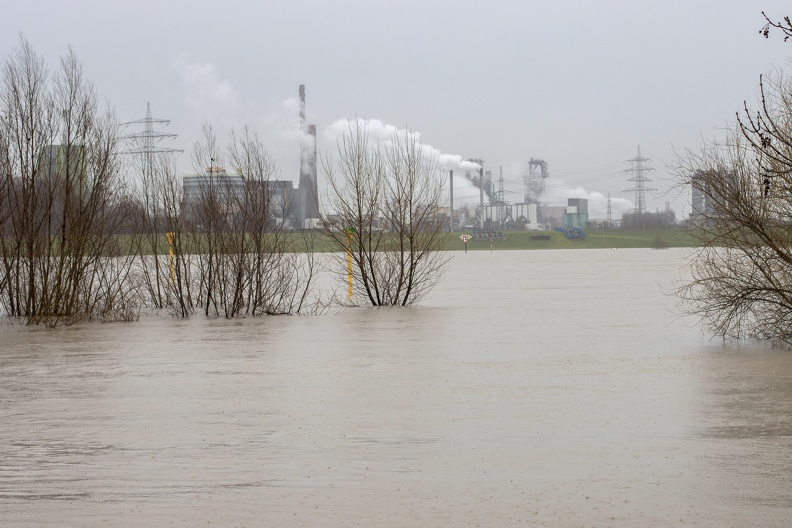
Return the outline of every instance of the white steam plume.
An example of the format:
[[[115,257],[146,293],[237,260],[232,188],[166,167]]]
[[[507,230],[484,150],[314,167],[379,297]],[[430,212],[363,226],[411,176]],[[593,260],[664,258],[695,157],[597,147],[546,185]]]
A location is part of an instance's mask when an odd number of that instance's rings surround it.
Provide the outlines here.
[[[419,132],[406,129],[401,129],[377,119],[368,119],[358,118],[354,120],[340,119],[325,128],[325,137],[334,142],[339,140],[350,131],[350,126],[358,126],[367,133],[372,143],[388,147],[396,137],[401,141],[414,141],[416,146],[420,146],[424,154],[437,163],[439,168],[453,170],[479,170],[479,164],[463,160],[462,156],[444,153],[441,150],[421,142],[421,136]]]
[[[439,149],[421,142],[421,136],[419,132],[397,127],[376,119],[339,119],[325,128],[324,134],[325,138],[332,142],[337,142],[342,139],[344,135],[349,133],[351,127],[359,126],[367,134],[372,146],[390,147],[395,137],[400,141],[412,141],[421,148],[423,154],[447,175],[447,171],[454,171],[454,206],[458,207],[469,204],[478,204],[480,199],[479,190],[471,181],[464,176],[464,171],[478,171],[481,166],[474,162],[464,160],[461,155],[444,153]],[[489,202],[485,194],[485,203]],[[443,184],[447,187],[447,181]]]
[[[229,115],[235,115],[240,106],[240,94],[232,85],[230,80],[221,78],[216,67],[211,63],[194,61],[185,55],[176,58],[174,65],[181,77],[183,90],[184,103],[191,108],[200,119],[207,119],[213,122],[228,120]]]
[[[586,189],[579,185],[571,185],[559,180],[554,180],[551,185],[549,181],[546,190],[540,197],[541,202],[546,205],[567,205],[568,198],[579,198],[588,200],[589,218],[594,219],[605,219],[607,215],[607,205],[608,197],[606,193]],[[623,197],[611,195],[611,208],[613,220],[621,219],[623,213],[634,209],[633,202]]]

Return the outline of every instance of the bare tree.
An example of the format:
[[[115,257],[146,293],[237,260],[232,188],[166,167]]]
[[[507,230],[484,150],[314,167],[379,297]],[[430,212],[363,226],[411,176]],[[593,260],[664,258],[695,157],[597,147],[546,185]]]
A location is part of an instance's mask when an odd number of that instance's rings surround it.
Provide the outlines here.
[[[323,170],[329,183],[322,218],[327,236],[333,241],[339,259],[335,267],[344,278],[349,273],[352,283],[350,301],[355,304],[364,303],[376,306],[413,304],[424,298],[441,279],[450,256],[442,251],[448,234],[443,227],[441,208],[443,204],[442,181],[436,162],[424,153],[415,133],[395,134],[385,145],[371,145],[363,122],[350,121],[348,132],[338,144],[338,161],[323,159]],[[347,268],[347,257],[351,265]]]
[[[289,216],[292,205],[280,202],[280,198],[272,185],[277,174],[276,169],[257,134],[244,127],[240,134],[232,129],[228,149],[228,157],[243,181],[242,195],[238,196],[238,214],[233,227],[244,236],[227,239],[235,244],[230,248],[245,256],[235,263],[236,276],[245,280],[234,280],[234,297],[236,301],[236,309],[247,315],[284,314],[321,311],[325,304],[312,290],[318,268],[314,249],[315,237],[313,233],[287,232],[284,226],[283,219]]]
[[[82,67],[72,49],[61,59],[60,68],[52,75],[27,41],[23,39],[3,65],[0,92],[0,231],[0,285],[0,302],[7,313],[28,323],[53,325],[85,319],[128,319],[136,316],[134,283],[126,280],[131,270],[131,259],[122,258],[117,233],[125,220],[125,208],[120,206],[124,192],[116,161],[117,124],[112,110],[100,111],[93,87],[84,79]]]
[[[192,155],[196,173],[184,187],[179,183],[172,165],[163,157],[142,195],[146,202],[148,236],[139,253],[150,303],[156,308],[167,308],[180,317],[188,317],[197,307],[207,316],[235,317],[320,312],[327,306],[313,288],[318,268],[314,253],[312,237],[286,231],[275,217],[284,214],[284,204],[276,204],[271,182],[277,172],[257,135],[244,127],[240,133],[232,131],[228,147],[221,150],[210,124],[203,126],[204,139],[194,145]],[[163,234],[167,234],[167,250],[162,250]],[[228,173],[222,166],[228,162],[234,169]]]
[[[751,111],[746,104],[743,113],[737,115],[737,123],[723,142],[706,144],[699,152],[689,152],[680,164],[685,178],[693,189],[693,232],[699,237],[700,247],[691,255],[690,264],[693,279],[678,291],[688,312],[698,315],[715,334],[733,338],[751,338],[792,343],[792,82],[779,73],[776,77],[760,79],[759,111]]]

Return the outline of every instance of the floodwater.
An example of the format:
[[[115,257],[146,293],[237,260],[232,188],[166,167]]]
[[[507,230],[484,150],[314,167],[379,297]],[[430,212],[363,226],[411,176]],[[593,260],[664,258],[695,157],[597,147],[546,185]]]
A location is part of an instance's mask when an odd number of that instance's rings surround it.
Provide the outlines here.
[[[675,301],[662,291],[682,275],[683,260],[676,250],[456,252],[445,280],[421,306],[395,309],[359,308],[324,316],[231,320],[180,320],[149,318],[133,324],[91,324],[56,330],[0,327],[0,525],[7,527],[294,526],[435,527],[590,526],[792,526],[792,353],[710,340],[690,322],[669,312]]]

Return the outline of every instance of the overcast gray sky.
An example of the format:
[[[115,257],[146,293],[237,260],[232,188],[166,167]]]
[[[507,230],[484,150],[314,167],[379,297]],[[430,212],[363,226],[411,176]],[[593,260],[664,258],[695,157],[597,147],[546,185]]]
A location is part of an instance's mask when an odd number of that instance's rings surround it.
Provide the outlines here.
[[[204,120],[211,121],[222,138],[230,127],[247,124],[262,135],[284,178],[298,180],[299,137],[295,130],[298,84],[306,84],[308,120],[317,125],[320,152],[335,149],[330,127],[340,119],[363,117],[420,132],[423,142],[445,153],[483,159],[496,178],[502,165],[511,201],[522,201],[522,169],[532,157],[549,163],[548,198],[561,205],[567,197],[590,197],[592,217],[605,216],[605,197],[610,191],[616,212],[633,204],[625,161],[634,156],[638,145],[656,170],[650,176],[658,191],[647,196],[648,210],[662,209],[668,200],[679,214],[690,212],[687,195],[672,190],[674,175],[666,167],[683,151],[717,135],[717,129],[733,119],[743,100],[754,101],[760,74],[785,65],[792,48],[778,33],[766,40],[759,35],[763,9],[775,20],[792,13],[792,5],[780,0],[485,1],[455,0],[204,1],[31,0],[5,4],[0,46],[4,58],[18,42],[20,32],[52,66],[71,44],[100,94],[114,105],[122,121],[142,118],[148,101],[155,116],[173,120],[167,130],[180,135],[170,146],[186,149],[182,166],[189,171],[188,154]]]

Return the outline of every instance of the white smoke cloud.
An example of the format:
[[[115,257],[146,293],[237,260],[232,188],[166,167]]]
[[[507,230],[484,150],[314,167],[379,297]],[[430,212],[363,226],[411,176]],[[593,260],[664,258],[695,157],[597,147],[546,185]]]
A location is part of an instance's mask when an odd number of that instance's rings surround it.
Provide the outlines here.
[[[277,121],[274,128],[278,130],[283,139],[297,145],[303,138],[304,133],[299,115],[300,105],[298,98],[288,98],[281,103],[283,113],[276,117]],[[314,117],[312,114],[306,112],[305,123],[305,139],[310,140],[307,133],[308,125],[312,124]]]
[[[282,101],[267,112],[262,112],[261,117],[262,128],[261,137],[280,172],[278,177],[292,180],[297,182],[299,177],[300,157],[300,144],[304,139],[306,147],[310,152],[313,147],[312,139],[307,132],[308,125],[315,123],[315,116],[306,110],[306,129],[304,135],[299,116],[299,97],[290,97]]]
[[[459,155],[440,153],[438,151],[438,163],[440,167],[452,170],[478,170],[481,166],[477,163],[465,160]]]
[[[569,198],[588,199],[589,217],[593,219],[605,219],[607,215],[607,209],[608,195],[601,192],[586,189],[580,185],[568,184],[560,180],[548,181],[546,191],[539,197],[542,203],[548,205],[566,205]],[[624,212],[633,210],[634,206],[633,202],[623,197],[611,195],[611,208],[613,220],[621,218]]]
[[[332,142],[338,141],[349,132],[351,126],[360,126],[367,134],[372,144],[386,147],[390,146],[396,137],[401,141],[414,141],[416,146],[420,146],[423,152],[428,158],[437,163],[438,168],[453,170],[477,170],[481,165],[464,160],[460,155],[447,154],[430,145],[421,142],[421,136],[420,132],[399,128],[377,119],[369,119],[357,118],[356,120],[340,119],[325,128],[325,137]]]
[[[464,174],[464,170],[458,170],[454,169],[453,177],[454,205],[454,209],[467,205],[480,205],[480,191]],[[484,193],[484,203],[488,205],[489,201],[487,195]],[[447,183],[444,184],[447,189]]]
[[[240,107],[240,93],[234,89],[230,81],[221,79],[214,64],[196,62],[185,56],[179,56],[175,62],[175,67],[181,77],[184,91],[184,103],[190,107],[199,118],[213,121],[218,120],[225,121],[234,116]]]
[[[465,175],[465,171],[476,171],[480,170],[480,165],[463,159],[461,155],[444,153],[439,149],[422,142],[420,133],[385,123],[381,120],[357,118],[356,120],[340,119],[327,126],[324,131],[325,138],[333,143],[340,141],[344,135],[349,133],[350,127],[359,126],[365,131],[372,146],[377,146],[386,148],[392,145],[394,137],[401,141],[412,141],[421,148],[423,154],[430,160],[443,172],[445,179],[444,186],[448,192],[448,171],[454,171],[454,206],[459,207],[470,204],[480,204],[480,190]],[[488,203],[486,194],[483,200]]]

